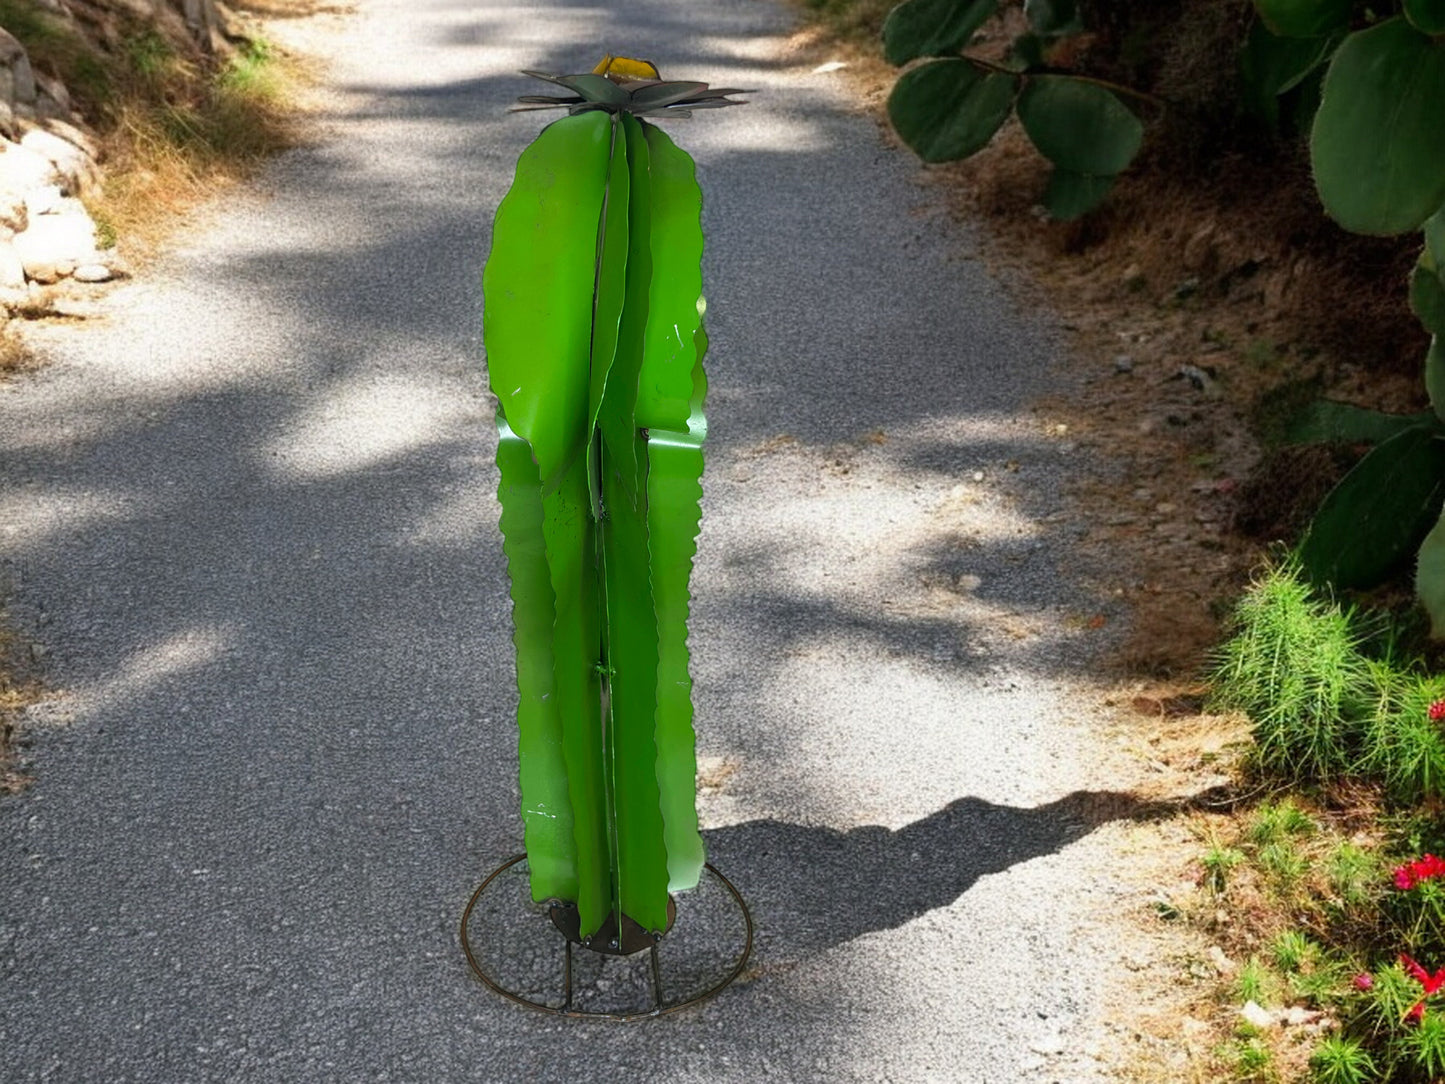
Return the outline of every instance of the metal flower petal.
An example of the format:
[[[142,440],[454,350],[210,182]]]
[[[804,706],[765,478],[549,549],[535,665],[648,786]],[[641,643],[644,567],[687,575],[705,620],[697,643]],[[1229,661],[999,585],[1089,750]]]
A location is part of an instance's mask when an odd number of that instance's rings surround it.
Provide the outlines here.
[[[591,73],[556,74],[524,69],[524,74],[549,82],[573,92],[569,95],[523,95],[514,111],[554,108],[566,109],[570,115],[598,110],[614,113],[628,113],[641,117],[690,117],[692,110],[716,108],[747,103],[731,99],[729,95],[749,93],[738,88],[710,88],[706,83],[695,81],[671,81],[645,75],[658,72],[651,62],[607,54]]]

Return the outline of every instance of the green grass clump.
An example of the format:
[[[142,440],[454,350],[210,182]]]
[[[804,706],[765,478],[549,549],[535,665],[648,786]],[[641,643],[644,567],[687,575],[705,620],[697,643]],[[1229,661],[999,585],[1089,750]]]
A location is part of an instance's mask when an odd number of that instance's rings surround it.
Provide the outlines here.
[[[1230,624],[1231,636],[1217,652],[1212,669],[1210,705],[1214,710],[1239,710],[1250,718],[1255,743],[1253,761],[1262,773],[1293,783],[1326,783],[1353,776],[1383,783],[1397,802],[1416,802],[1445,796],[1445,679],[1424,674],[1417,661],[1402,659],[1389,629],[1367,636],[1358,616],[1320,595],[1304,581],[1296,563],[1288,560],[1268,567],[1239,602]],[[1282,820],[1279,825],[1261,824],[1260,832],[1288,835],[1291,830]]]
[[[1357,1041],[1341,1036],[1328,1036],[1311,1055],[1310,1066],[1313,1081],[1317,1084],[1366,1084],[1377,1079],[1377,1073],[1374,1061],[1369,1054]]]
[[[1215,709],[1244,711],[1252,721],[1257,763],[1263,770],[1297,780],[1328,780],[1346,774],[1354,767],[1357,721],[1371,700],[1371,670],[1360,649],[1362,641],[1349,615],[1334,603],[1320,599],[1302,579],[1295,564],[1283,563],[1268,569],[1241,600],[1232,619],[1232,635],[1219,651],[1213,671],[1211,703]]]

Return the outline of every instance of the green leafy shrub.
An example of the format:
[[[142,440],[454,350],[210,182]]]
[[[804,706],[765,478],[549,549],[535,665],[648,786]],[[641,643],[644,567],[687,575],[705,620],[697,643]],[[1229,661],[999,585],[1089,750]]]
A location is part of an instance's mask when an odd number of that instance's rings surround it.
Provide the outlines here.
[[[1119,94],[1135,95],[1126,88],[1052,68],[1045,60],[1050,44],[1083,30],[1074,0],[1029,0],[1023,5],[1030,29],[1014,40],[1007,62],[1000,64],[964,52],[983,24],[998,11],[998,0],[906,0],[890,12],[882,29],[885,59],[897,66],[924,59],[900,76],[888,99],[887,112],[900,138],[926,162],[943,162],[969,157],[986,146],[1013,111],[1033,145],[1054,166],[1042,201],[1054,219],[1075,219],[1098,205],[1140,150],[1144,127]]]

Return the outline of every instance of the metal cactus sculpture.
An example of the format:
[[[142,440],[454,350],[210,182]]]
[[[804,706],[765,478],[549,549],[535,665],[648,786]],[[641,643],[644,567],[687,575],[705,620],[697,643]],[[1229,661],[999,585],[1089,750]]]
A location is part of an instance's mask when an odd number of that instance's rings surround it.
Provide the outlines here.
[[[675,116],[736,103],[704,83],[663,81],[650,63],[607,57],[592,74],[527,73],[570,90],[569,96],[524,96],[521,108],[567,108],[568,116],[548,125],[520,157],[513,185],[498,209],[485,278],[484,336],[491,386],[498,403],[501,522],[514,612],[522,811],[533,899],[575,908],[575,940],[616,951],[633,935],[654,941],[670,924],[670,892],[694,887],[705,862],[695,808],[695,754],[686,633],[701,491],[705,336],[702,325],[700,195],[691,158],[644,117]]]

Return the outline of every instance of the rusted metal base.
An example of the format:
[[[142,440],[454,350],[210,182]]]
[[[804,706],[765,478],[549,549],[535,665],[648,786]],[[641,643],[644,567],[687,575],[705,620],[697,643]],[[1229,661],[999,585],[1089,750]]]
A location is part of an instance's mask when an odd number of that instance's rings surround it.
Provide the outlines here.
[[[705,864],[705,870],[725,888],[743,916],[746,933],[741,953],[726,977],[697,996],[673,1003],[665,1001],[658,945],[676,921],[676,905],[670,898],[668,905],[668,929],[660,933],[646,930],[624,914],[619,925],[615,913],[609,916],[597,933],[586,939],[579,938],[580,924],[575,904],[554,900],[547,906],[550,919],[564,939],[564,1001],[560,1007],[532,1000],[506,987],[486,971],[472,947],[468,931],[470,918],[479,900],[501,874],[526,859],[518,854],[493,871],[474,892],[463,913],[460,929],[461,943],[472,971],[489,989],[520,1005],[537,1011],[568,1017],[630,1021],[666,1015],[707,1000],[726,988],[741,974],[751,953],[754,931],[751,915],[740,893],[713,865]],[[625,1013],[577,1009],[573,1003],[573,945],[606,955],[623,956],[649,951],[653,1001],[649,1009]]]
[[[610,913],[596,933],[586,938],[580,937],[580,917],[576,904],[568,901],[554,900],[548,904],[549,915],[554,925],[569,942],[580,945],[592,951],[610,955],[625,956],[654,947],[672,927],[676,919],[676,902],[669,897],[667,908],[667,926],[661,933],[648,930],[625,914],[621,916],[620,930],[616,912]]]

